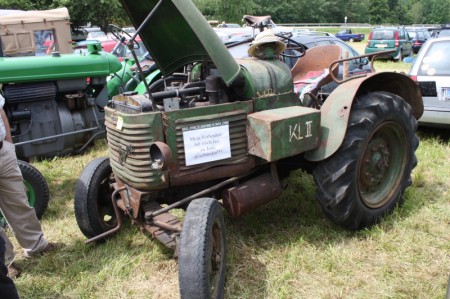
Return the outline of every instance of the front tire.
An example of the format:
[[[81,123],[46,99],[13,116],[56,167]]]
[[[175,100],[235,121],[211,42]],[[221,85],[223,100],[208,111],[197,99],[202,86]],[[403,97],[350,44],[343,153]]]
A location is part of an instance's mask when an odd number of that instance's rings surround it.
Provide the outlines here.
[[[110,185],[110,176],[112,172],[108,158],[102,157],[91,161],[85,168],[78,179],[75,191],[75,197],[74,202],[75,214],[78,226],[84,235],[88,238],[92,238],[117,226],[117,220],[111,198],[112,192]]]
[[[411,183],[411,173],[417,162],[415,154],[419,141],[416,135],[417,123],[411,112],[411,107],[400,97],[387,92],[373,92],[356,98],[353,104],[346,135],[340,148],[333,156],[319,164],[313,173],[317,189],[316,195],[326,214],[332,221],[345,228],[355,230],[376,224],[383,216],[392,212],[396,205],[403,202],[402,195],[404,191]]]
[[[223,214],[219,203],[215,199],[209,198],[202,198],[194,200],[190,203],[187,209],[181,235],[181,240],[179,260],[179,281],[181,298],[194,298],[198,299],[207,298],[223,298],[224,294],[224,289],[226,265],[226,245],[225,228]]]

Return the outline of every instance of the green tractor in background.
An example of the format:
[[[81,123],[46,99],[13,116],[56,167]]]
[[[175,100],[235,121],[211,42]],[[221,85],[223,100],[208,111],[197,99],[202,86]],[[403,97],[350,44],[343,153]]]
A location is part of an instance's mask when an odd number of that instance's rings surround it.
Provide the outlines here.
[[[50,158],[83,152],[97,139],[105,137],[104,116],[104,107],[108,102],[107,80],[110,75],[120,69],[121,65],[115,56],[101,52],[100,43],[90,45],[87,54],[81,55],[72,54],[69,15],[66,8],[45,11],[30,11],[0,16],[0,91],[5,100],[4,108],[11,127],[11,133],[14,141],[30,204],[35,208],[37,216],[41,217],[47,207],[49,199],[49,189],[44,176],[34,167],[28,163],[31,158]]]
[[[226,234],[222,207],[233,217],[238,217],[280,196],[283,192],[282,181],[293,170],[301,168],[311,172],[317,188],[316,196],[326,215],[338,225],[353,230],[372,226],[403,201],[402,195],[411,182],[411,172],[417,163],[415,152],[420,142],[416,134],[417,120],[423,112],[422,98],[416,84],[405,75],[391,72],[363,74],[338,80],[335,74],[339,64],[347,62],[335,46],[316,47],[303,52],[292,69],[274,57],[234,59],[203,16],[189,0],[155,0],[141,1],[121,0],[125,9],[163,76],[161,86],[141,94],[131,91],[115,96],[105,107],[109,157],[95,159],[86,166],[77,182],[74,205],[77,222],[88,243],[100,241],[116,233],[129,218],[143,230],[172,250],[178,259],[180,294],[182,298],[223,298],[225,290],[226,254]],[[325,99],[319,98],[318,91],[322,85],[332,80],[341,84]],[[171,214],[172,209],[186,210],[183,218]],[[272,40],[268,49],[278,44]],[[263,17],[255,23],[265,23]]]

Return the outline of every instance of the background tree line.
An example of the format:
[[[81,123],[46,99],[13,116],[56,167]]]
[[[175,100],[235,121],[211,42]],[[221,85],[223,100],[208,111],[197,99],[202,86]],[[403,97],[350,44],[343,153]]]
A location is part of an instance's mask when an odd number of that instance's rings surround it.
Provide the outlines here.
[[[346,16],[348,23],[368,23],[373,25],[392,24],[396,25],[425,24],[439,24],[450,23],[450,0],[317,0],[313,1],[307,0],[285,0],[281,1],[265,0],[192,0],[208,19],[236,23],[240,23],[244,14],[263,15],[271,15],[273,20],[277,23],[343,23]],[[113,23],[121,26],[130,24],[128,17],[122,8],[119,0],[0,0],[0,9],[40,10],[49,9],[64,6],[68,8],[74,26],[84,25],[88,22],[105,30],[108,24]]]

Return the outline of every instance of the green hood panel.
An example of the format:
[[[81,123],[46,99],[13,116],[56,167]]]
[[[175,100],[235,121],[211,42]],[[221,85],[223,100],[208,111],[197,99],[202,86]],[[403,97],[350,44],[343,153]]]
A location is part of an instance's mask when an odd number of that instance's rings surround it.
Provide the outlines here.
[[[78,78],[97,77],[105,77],[117,71],[122,67],[116,56],[109,53],[80,55],[73,54],[61,55],[56,57],[50,56],[8,57],[0,58],[0,83],[19,83],[48,80],[54,80]]]
[[[186,64],[198,61],[210,60],[216,65],[226,83],[229,84],[239,75],[240,68],[217,35],[204,17],[190,0],[148,0],[144,1],[126,0],[120,0],[131,19],[133,25],[138,29],[153,9],[161,2],[157,9],[139,34],[153,58],[164,75],[167,75],[178,70]]]

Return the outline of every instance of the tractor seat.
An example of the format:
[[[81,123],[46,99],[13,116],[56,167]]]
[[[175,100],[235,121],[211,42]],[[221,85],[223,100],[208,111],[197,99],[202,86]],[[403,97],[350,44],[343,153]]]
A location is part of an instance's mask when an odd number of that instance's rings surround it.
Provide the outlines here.
[[[341,59],[341,48],[337,45],[323,45],[308,49],[303,57],[298,60],[291,70],[294,86],[294,91],[299,94],[301,100],[306,93],[314,95],[324,85],[332,81],[329,71],[329,67],[333,61]],[[339,65],[337,62],[331,71],[332,71],[336,78],[339,70]]]
[[[271,17],[270,15],[266,16],[260,16],[244,15],[243,20],[246,23],[252,25],[250,24],[254,24],[268,21],[272,18]]]

